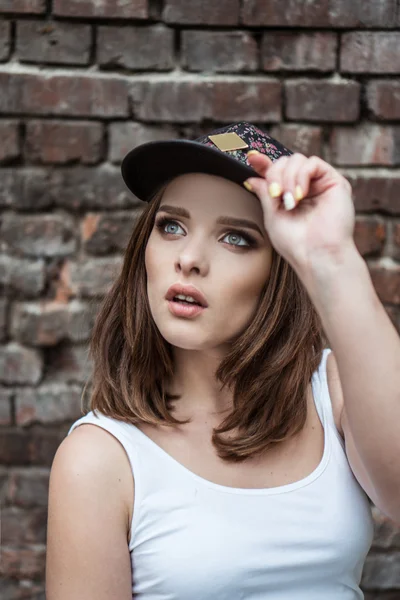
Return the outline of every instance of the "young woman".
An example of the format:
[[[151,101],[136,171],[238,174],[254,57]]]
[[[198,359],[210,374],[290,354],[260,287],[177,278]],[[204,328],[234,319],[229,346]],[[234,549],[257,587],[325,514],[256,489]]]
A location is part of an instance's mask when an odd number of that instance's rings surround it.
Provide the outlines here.
[[[100,310],[90,345],[95,366],[88,413],[74,423],[55,456],[50,477],[46,583],[47,600],[127,600],[132,597],[147,600],[353,600],[363,598],[360,583],[363,565],[374,535],[369,498],[391,518],[400,520],[399,494],[400,341],[374,291],[366,265],[353,243],[354,211],[349,182],[321,158],[294,154],[250,123],[236,123],[194,141],[175,140],[143,144],[129,153],[122,164],[123,179],[137,196],[148,203],[134,229],[125,254],[123,267]]]

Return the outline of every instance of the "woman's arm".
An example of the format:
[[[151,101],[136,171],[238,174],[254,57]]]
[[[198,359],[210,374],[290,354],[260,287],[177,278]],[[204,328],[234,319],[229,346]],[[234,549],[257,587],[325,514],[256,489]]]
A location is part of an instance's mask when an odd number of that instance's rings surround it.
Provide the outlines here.
[[[47,537],[46,576],[46,599],[52,600],[132,600],[132,578],[130,556],[127,540],[128,514],[123,488],[123,479],[120,467],[122,449],[117,441],[105,431],[95,426],[79,426],[59,446],[53,462],[50,477]]]

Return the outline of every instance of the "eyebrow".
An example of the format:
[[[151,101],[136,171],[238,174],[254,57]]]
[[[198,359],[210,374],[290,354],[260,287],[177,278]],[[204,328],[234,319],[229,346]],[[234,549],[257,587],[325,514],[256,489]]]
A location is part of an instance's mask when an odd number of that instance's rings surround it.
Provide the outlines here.
[[[219,224],[237,226],[248,228],[255,230],[263,237],[264,237],[263,233],[255,222],[246,219],[230,217],[231,216],[221,216],[215,221]],[[176,206],[166,205],[162,205],[158,208],[157,212],[164,211],[170,214],[190,219],[190,213],[184,208]]]

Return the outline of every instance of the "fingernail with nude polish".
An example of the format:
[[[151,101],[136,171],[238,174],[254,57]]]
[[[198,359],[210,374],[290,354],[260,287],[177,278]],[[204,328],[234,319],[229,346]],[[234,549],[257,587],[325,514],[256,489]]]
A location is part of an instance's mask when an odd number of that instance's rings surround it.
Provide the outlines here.
[[[247,155],[260,155],[261,153],[259,151],[255,150],[251,150],[247,152]]]
[[[283,194],[283,198],[285,209],[287,210],[291,210],[296,206],[296,202],[292,193],[290,192],[286,192]]]

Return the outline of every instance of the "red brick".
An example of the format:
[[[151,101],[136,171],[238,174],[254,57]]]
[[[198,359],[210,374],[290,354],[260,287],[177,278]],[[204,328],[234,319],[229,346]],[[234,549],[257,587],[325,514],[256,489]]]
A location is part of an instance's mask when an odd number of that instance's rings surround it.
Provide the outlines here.
[[[3,600],[45,600],[45,586],[44,581],[43,583],[26,580],[19,581],[11,578],[9,579],[3,578],[1,585],[2,596]]]
[[[73,383],[84,384],[90,377],[92,367],[92,363],[88,355],[88,349],[87,345],[81,346],[73,346],[66,344],[61,344],[54,348],[48,352],[48,358],[46,366],[46,383]]]
[[[46,0],[0,0],[0,13],[11,13],[34,14],[42,14],[46,12]]]
[[[2,72],[0,76],[0,87],[8,90],[7,95],[0,96],[0,111],[11,114],[17,114],[26,113],[34,115],[63,115],[79,117],[127,117],[129,113],[127,84],[124,80],[96,75],[52,75],[46,76],[39,74]]]
[[[26,348],[14,342],[12,342],[7,345],[0,347],[0,381],[7,384],[16,384],[20,385],[29,384],[37,384],[40,380],[42,376],[43,366],[43,359],[41,355],[38,351]]]
[[[395,27],[398,23],[396,8],[396,0],[381,0],[377,2],[365,2],[365,0],[352,0],[351,4],[348,0],[321,0],[317,2],[304,2],[304,0],[261,0],[244,0],[242,20],[245,25],[263,26],[298,27],[333,27],[337,28],[358,27]]]
[[[6,21],[0,21],[0,61],[7,61],[9,56],[10,51],[11,39],[11,23]]]
[[[0,298],[0,341],[3,341],[6,337],[7,330],[8,312],[8,306],[6,298]]]
[[[337,35],[331,32],[303,33],[297,33],[289,31],[281,32],[274,32],[270,31],[263,34],[261,50],[262,68],[266,71],[285,71],[290,70],[303,71],[313,71],[323,72],[335,70],[336,64]]]
[[[103,127],[101,123],[85,122],[69,122],[45,120],[43,121],[31,121],[27,123],[24,153],[26,159],[31,162],[46,164],[64,164],[74,162],[80,162],[84,164],[96,164],[103,158]]]
[[[367,104],[372,113],[376,118],[384,120],[400,120],[400,82],[395,80],[376,80],[368,83],[366,92]]]
[[[62,168],[54,171],[51,179],[52,193],[56,205],[69,210],[92,209],[111,210],[129,208],[143,205],[128,189],[122,179],[119,168],[106,164],[99,167],[74,167]]]
[[[29,63],[70,64],[85,65],[89,63],[91,40],[91,26],[66,23],[36,21],[21,21],[17,22],[16,49],[16,55],[20,61]]]
[[[15,252],[28,256],[41,257],[56,257],[70,255],[76,250],[76,241],[74,233],[75,226],[73,220],[68,215],[36,215],[22,216],[11,213],[4,216],[1,231],[6,250],[10,249]]]
[[[115,212],[111,214],[88,213],[85,217],[82,223],[81,232],[84,250],[89,254],[100,255],[108,254],[116,251],[120,252],[124,251],[131,235],[135,223],[142,212],[142,208],[132,212]]]
[[[239,21],[239,16],[240,4],[239,0],[220,0],[216,2],[213,0],[202,0],[202,2],[189,2],[186,0],[165,0],[163,15],[163,20],[168,23],[174,23],[187,25],[190,24],[203,24],[208,26],[217,25],[236,25]]]
[[[53,199],[51,195],[50,183],[52,174],[49,170],[34,168],[7,168],[1,169],[0,207],[12,208],[18,210],[29,210],[33,209],[38,210],[49,207],[53,204]]]
[[[190,71],[224,72],[255,71],[258,65],[258,52],[256,40],[247,32],[232,31],[222,32],[189,30],[182,32],[182,44],[181,48],[182,60],[182,67]]]
[[[29,260],[5,255],[0,255],[0,285],[14,292],[33,297],[37,296],[44,289],[45,279],[45,266],[43,260]]]
[[[145,27],[113,27],[107,26],[98,28],[97,43],[97,61],[101,66],[112,67],[121,67],[132,70],[157,70],[161,71],[170,70],[174,67],[174,30],[158,25]]]
[[[388,172],[380,174],[373,171],[365,172],[360,172],[343,169],[341,169],[342,174],[348,179],[352,186],[355,206],[357,211],[368,212],[373,212],[379,210],[391,215],[400,215],[400,176],[394,172]]]
[[[400,305],[400,266],[389,259],[384,259],[379,263],[373,264],[369,264],[369,269],[374,286],[377,293],[382,302],[386,302],[392,304]]]
[[[139,120],[150,121],[171,121],[175,122],[200,121],[210,112],[209,85],[204,81],[193,80],[183,81],[169,78],[165,80],[136,82],[132,84],[131,92],[134,106],[134,114]]]
[[[8,471],[8,481],[6,487],[5,503],[25,508],[36,507],[47,507],[48,503],[49,469],[43,467],[27,468],[14,468]]]
[[[340,70],[344,72],[355,73],[376,73],[380,74],[387,73],[400,73],[400,55],[397,49],[400,44],[400,32],[384,32],[349,32],[342,35],[341,43],[340,64]]]
[[[26,546],[22,548],[15,548],[6,546],[2,547],[2,561],[0,565],[0,574],[11,578],[22,579],[33,579],[44,578],[45,574],[46,554],[46,549],[45,545],[34,544],[31,546]]]
[[[222,122],[230,122],[243,120],[259,122],[277,122],[281,120],[282,89],[280,81],[268,81],[249,78],[245,80],[225,81],[218,81],[213,84],[211,90],[211,98],[210,117],[215,120]]]
[[[374,537],[371,548],[374,549],[388,550],[396,548],[400,548],[400,528],[395,526],[395,524],[390,519],[374,506],[372,509],[372,514],[374,522]]]
[[[68,324],[69,316],[66,304],[52,301],[43,301],[39,303],[35,302],[25,303],[15,303],[13,307],[11,321],[11,333],[14,339],[32,346],[52,346],[58,343],[67,336]]]
[[[386,306],[385,308],[388,315],[396,329],[400,336],[400,308],[398,307],[390,306]]]
[[[400,164],[400,127],[394,127],[380,126],[368,123],[364,123],[355,127],[337,127],[333,129],[330,138],[331,154],[331,158],[334,163],[338,165],[385,165],[392,166]]]
[[[11,389],[3,387],[0,387],[0,425],[3,426],[7,425],[11,425],[12,421],[11,406],[11,401],[13,394]]]
[[[380,600],[379,596],[384,600],[396,600],[397,591],[400,587],[400,572],[399,568],[400,552],[395,552],[375,553],[371,552],[367,556],[364,564],[362,582],[363,589],[370,590],[383,590],[383,594],[374,594],[373,598]],[[393,596],[390,590],[394,591]],[[384,592],[389,590],[389,593]]]
[[[198,122],[207,118],[223,122],[230,122],[235,120],[264,121],[274,122],[281,119],[281,85],[279,81],[264,81],[257,78],[245,78],[241,79],[237,78],[230,80],[207,79],[202,81],[197,79],[174,81],[170,79],[163,81],[136,82],[132,87],[135,114],[140,120],[149,121]]]
[[[0,162],[6,162],[11,161],[20,156],[19,126],[19,122],[10,120],[0,121],[0,138],[3,142],[0,146]]]
[[[4,465],[21,466],[34,465],[51,466],[56,451],[59,445],[65,436],[63,432],[63,426],[54,429],[46,428],[32,428],[24,431],[22,428],[4,428],[0,437],[0,462]]]
[[[400,261],[400,222],[395,222],[391,225],[393,225],[393,258],[399,261]]]
[[[361,255],[366,257],[380,254],[384,246],[386,239],[386,226],[384,221],[380,218],[374,218],[362,216],[357,216],[355,224],[354,237],[356,246]]]
[[[307,156],[317,155],[322,157],[322,128],[310,125],[284,124],[274,125],[269,131],[272,137],[273,137],[279,141],[284,145],[295,152],[301,153]]]
[[[129,3],[125,0],[103,0],[100,2],[97,0],[53,0],[53,14],[57,16],[62,16],[74,18],[88,17],[93,18],[102,18],[113,19],[117,18],[136,19],[146,19],[149,15],[148,4],[148,0],[129,0]]]
[[[359,118],[360,106],[360,84],[354,81],[303,80],[289,80],[285,82],[286,96],[286,115],[288,119],[331,122],[353,122]]]
[[[67,306],[68,315],[67,328],[66,334],[67,338],[73,342],[84,342],[89,340],[92,328],[99,309],[99,304],[93,301],[89,302],[83,302],[79,300],[72,300]]]
[[[168,125],[164,126],[159,126],[145,125],[140,123],[124,122],[117,122],[109,125],[109,160],[114,163],[120,163],[127,153],[135,147],[142,144],[154,141],[163,140],[175,139],[179,137],[177,131],[172,127]]]
[[[112,284],[119,275],[122,265],[122,259],[119,255],[113,257],[90,259],[80,263],[71,263],[70,267],[71,271],[71,280],[77,294],[83,297],[101,297],[108,292]]]
[[[13,506],[2,507],[2,544],[5,546],[25,546],[31,544],[42,544],[46,543],[47,510],[41,507],[33,508],[28,510]]]
[[[80,412],[81,388],[80,386],[56,383],[52,384],[44,384],[36,388],[29,388],[19,389],[16,394],[15,401],[15,413],[17,425],[24,427],[34,423],[51,424],[75,419]]]

